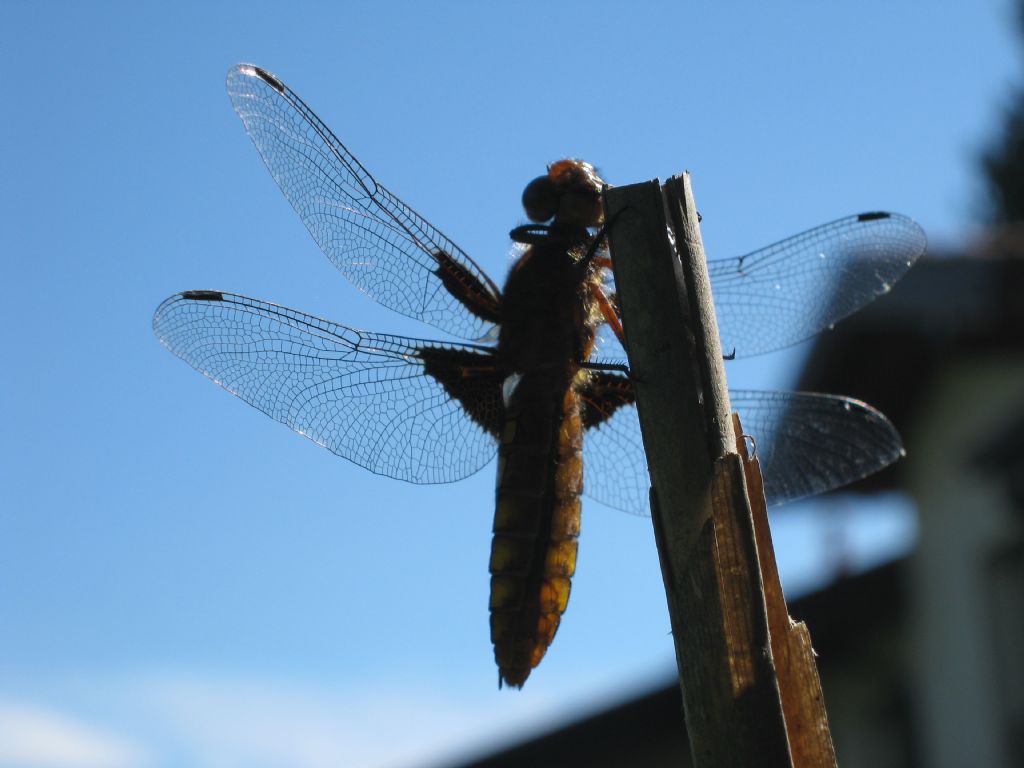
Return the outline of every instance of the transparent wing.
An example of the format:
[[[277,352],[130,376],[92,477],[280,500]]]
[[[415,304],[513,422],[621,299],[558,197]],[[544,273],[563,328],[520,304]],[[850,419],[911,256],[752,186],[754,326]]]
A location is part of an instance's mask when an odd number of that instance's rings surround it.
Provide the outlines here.
[[[482,425],[499,421],[502,410],[499,377],[484,376],[463,381],[459,394],[475,403],[475,420],[434,375],[444,360],[454,359],[460,364],[475,363],[484,370],[494,358],[486,348],[421,341],[359,331],[280,306],[237,295],[211,291],[190,291],[170,297],[157,308],[153,320],[154,332],[165,347],[224,388],[293,430],[343,457],[378,474],[417,483],[437,483],[457,480],[476,472],[495,455],[496,441]]]
[[[885,416],[867,404],[848,397],[807,393],[756,391],[730,391],[732,408],[739,413],[744,432],[755,439],[768,504],[774,505],[833,490],[874,473],[898,459],[903,452],[899,435]],[[606,421],[587,432],[584,439],[585,493],[594,499],[615,508],[637,514],[649,514],[648,491],[650,484],[636,409],[633,405],[620,408]]]
[[[912,220],[897,214],[869,213],[839,219],[740,257],[708,261],[708,266],[723,352],[745,358],[777,350],[814,336],[887,292],[926,250],[925,232]],[[623,362],[627,354],[606,324],[600,326],[592,359],[601,362]],[[614,293],[614,282],[609,278],[605,292]]]
[[[482,270],[460,248],[388,190],[378,183],[301,99],[273,75],[257,67],[243,64],[232,68],[227,75],[227,89],[235,109],[270,172],[324,253],[349,280],[379,303],[465,339],[492,338],[494,323],[471,312],[447,287],[439,271],[439,255],[459,273],[456,282],[482,293],[481,303],[496,302],[500,292]]]
[[[587,430],[584,435],[584,493],[591,498],[613,508],[633,514],[650,515],[649,496],[650,481],[646,456],[643,445],[638,414],[634,404],[619,408],[603,422]]]
[[[899,459],[904,453],[901,440],[892,423],[880,412],[862,401],[837,395],[798,392],[738,391],[730,391],[731,407],[739,414],[744,433],[754,438],[764,478],[765,493],[769,504],[777,504],[834,490],[875,473]]]
[[[920,226],[905,216],[887,213],[868,213],[839,219],[738,258],[708,261],[708,265],[723,351],[745,357],[780,349],[806,339],[836,323],[891,289],[926,249],[926,237]]]

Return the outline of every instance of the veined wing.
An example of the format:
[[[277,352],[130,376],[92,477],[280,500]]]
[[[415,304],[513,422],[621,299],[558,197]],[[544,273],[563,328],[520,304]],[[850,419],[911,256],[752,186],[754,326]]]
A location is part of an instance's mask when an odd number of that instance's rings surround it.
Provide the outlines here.
[[[766,498],[769,504],[778,504],[834,490],[879,471],[905,455],[901,439],[895,428],[885,415],[863,401],[839,395],[799,392],[734,390],[729,392],[732,409],[739,414],[744,433],[755,440],[755,450],[762,468]]]
[[[707,261],[723,353],[748,357],[781,349],[812,337],[889,291],[926,249],[926,234],[914,221],[902,215],[887,213],[867,213],[836,220],[740,257]],[[600,329],[593,359],[602,362],[622,362],[627,355],[606,325]],[[612,281],[605,290],[614,292]]]
[[[152,328],[163,345],[216,383],[283,424],[337,454],[376,473],[416,483],[451,482],[476,472],[495,455],[496,437],[502,418],[501,382],[505,375],[496,369],[492,352],[483,347],[423,341],[359,331],[287,308],[238,295],[213,291],[189,291],[170,297],[156,309]]]
[[[708,266],[723,352],[745,357],[780,349],[804,340],[833,325],[891,289],[926,249],[926,237],[921,227],[908,217],[889,213],[866,213],[836,220],[738,258],[708,261]]]
[[[897,460],[904,453],[898,432],[883,414],[861,401],[840,396],[809,393],[758,391],[730,391],[731,407],[739,413],[744,432],[753,437],[763,473],[765,493],[769,506],[833,490],[872,474]],[[648,490],[650,483],[635,404],[614,403],[608,416],[587,431],[584,438],[584,493],[606,505],[636,514],[649,514]],[[599,374],[609,380],[626,380],[613,374]],[[612,389],[622,391],[629,386],[618,381]]]
[[[492,337],[500,291],[480,268],[459,247],[387,189],[378,183],[304,102],[275,76],[257,67],[245,64],[233,67],[227,75],[227,89],[235,109],[271,174],[324,253],[349,280],[379,303],[460,337],[479,340]],[[458,287],[466,299],[458,299],[450,288]]]

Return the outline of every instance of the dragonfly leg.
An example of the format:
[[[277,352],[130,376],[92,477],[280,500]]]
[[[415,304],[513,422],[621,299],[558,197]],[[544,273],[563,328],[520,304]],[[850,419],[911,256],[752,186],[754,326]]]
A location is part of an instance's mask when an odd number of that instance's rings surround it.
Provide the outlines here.
[[[596,284],[591,284],[591,292],[598,306],[605,321],[611,328],[620,342],[625,347],[624,333],[620,317],[618,311],[611,300],[600,285]]]
[[[601,227],[592,240],[590,245],[586,253],[579,263],[581,268],[586,268],[593,262],[603,267],[611,267],[611,261],[609,257],[601,256],[597,255],[599,248],[604,241],[609,230],[614,226],[615,222],[625,209],[618,211],[609,219],[603,223]]]
[[[624,363],[608,363],[593,361],[583,361],[579,363],[579,367],[588,370],[600,372],[606,372],[613,371],[623,373],[628,376],[632,374],[628,365]]]

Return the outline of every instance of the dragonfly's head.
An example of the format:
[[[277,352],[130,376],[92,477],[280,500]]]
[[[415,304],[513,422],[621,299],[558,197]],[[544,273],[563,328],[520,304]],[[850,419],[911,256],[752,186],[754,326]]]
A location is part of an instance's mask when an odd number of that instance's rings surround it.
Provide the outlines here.
[[[529,183],[523,193],[523,205],[528,217],[535,222],[546,222],[553,219],[555,224],[576,227],[598,227],[603,220],[602,190],[605,184],[591,164],[577,159],[564,159],[551,164],[546,175],[538,177]]]

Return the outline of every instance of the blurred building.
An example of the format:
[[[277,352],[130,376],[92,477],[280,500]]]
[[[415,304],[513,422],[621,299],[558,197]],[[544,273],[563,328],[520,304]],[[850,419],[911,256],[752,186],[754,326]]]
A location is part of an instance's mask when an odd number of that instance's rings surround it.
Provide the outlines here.
[[[909,495],[918,511],[920,535],[915,551],[907,558],[862,574],[842,576],[829,586],[790,604],[793,617],[807,622],[814,640],[839,765],[844,768],[1024,766],[1024,231],[1007,231],[965,255],[929,255],[890,293],[819,338],[801,378],[800,389],[852,395],[873,404],[891,418],[903,436],[908,456],[896,465],[863,482],[855,489],[867,493],[896,490]],[[677,683],[673,680],[660,689],[465,766],[686,766],[689,760]]]

